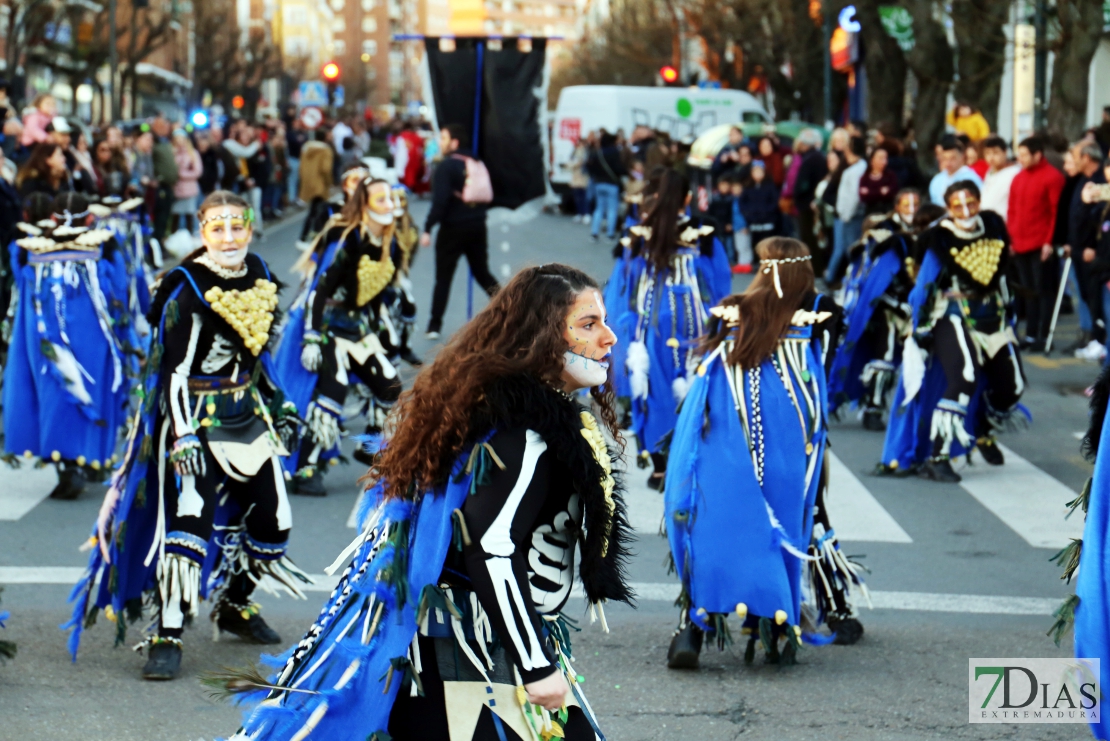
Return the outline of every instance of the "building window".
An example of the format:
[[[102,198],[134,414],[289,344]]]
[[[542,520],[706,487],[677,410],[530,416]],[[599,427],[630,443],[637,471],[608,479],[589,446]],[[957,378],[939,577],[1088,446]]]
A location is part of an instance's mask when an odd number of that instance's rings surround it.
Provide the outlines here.
[[[375,80],[377,76],[377,72],[376,68],[372,65],[368,65],[366,68],[366,80]]]
[[[365,15],[362,20],[361,26],[363,33],[373,33],[377,31],[378,27],[376,17],[369,15]]]
[[[333,20],[333,24],[332,26],[333,32],[340,33],[346,30],[345,18],[341,17],[337,17]]]
[[[341,11],[344,7],[345,1],[343,0],[330,0],[331,8],[336,12]]]
[[[377,40],[364,40],[362,43],[362,53],[367,54],[374,56],[377,54]]]
[[[376,0],[361,0],[361,7],[364,12],[369,12],[373,10],[376,6]]]
[[[333,41],[334,55],[340,57],[344,56],[346,52],[346,45],[345,40],[337,39]]]
[[[285,15],[285,25],[293,27],[302,27],[307,25],[307,14],[306,9],[302,6],[292,6],[286,8]]]

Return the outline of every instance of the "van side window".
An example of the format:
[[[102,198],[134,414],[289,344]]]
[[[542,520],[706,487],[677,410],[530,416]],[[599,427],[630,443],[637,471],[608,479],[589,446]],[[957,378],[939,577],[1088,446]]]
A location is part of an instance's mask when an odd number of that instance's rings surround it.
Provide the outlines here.
[[[761,112],[749,110],[750,111],[744,111],[742,115],[742,119],[744,123],[764,123],[765,121],[764,117]]]

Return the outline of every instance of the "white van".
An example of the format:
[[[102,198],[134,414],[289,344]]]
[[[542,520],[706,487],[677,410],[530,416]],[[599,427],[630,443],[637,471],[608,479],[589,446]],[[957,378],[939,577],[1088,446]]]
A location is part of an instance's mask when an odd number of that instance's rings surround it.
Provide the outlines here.
[[[622,129],[628,136],[636,126],[644,125],[669,134],[674,140],[691,139],[719,124],[772,122],[771,118],[752,94],[737,90],[603,85],[566,86],[560,93],[552,129],[552,157],[551,180],[553,184],[568,184],[570,179],[569,171],[562,165],[570,160],[576,139],[602,127],[613,134]]]

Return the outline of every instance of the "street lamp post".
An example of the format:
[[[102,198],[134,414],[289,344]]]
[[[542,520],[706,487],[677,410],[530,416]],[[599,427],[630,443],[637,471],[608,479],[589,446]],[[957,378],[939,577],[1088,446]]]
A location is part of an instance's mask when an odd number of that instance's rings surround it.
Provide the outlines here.
[[[1034,131],[1043,131],[1045,124],[1045,106],[1047,95],[1047,35],[1046,0],[1034,0],[1035,57],[1034,78]]]
[[[823,45],[822,54],[824,63],[823,67],[824,81],[823,99],[826,125],[831,130],[833,121],[832,108],[832,75],[831,52],[830,48],[832,31],[832,10],[829,0],[822,0],[823,38]]]
[[[117,7],[117,0],[109,0],[108,6],[109,42],[109,96],[111,104],[111,114],[113,123],[121,119],[120,102],[118,95],[117,76],[118,68],[117,31],[116,13]]]

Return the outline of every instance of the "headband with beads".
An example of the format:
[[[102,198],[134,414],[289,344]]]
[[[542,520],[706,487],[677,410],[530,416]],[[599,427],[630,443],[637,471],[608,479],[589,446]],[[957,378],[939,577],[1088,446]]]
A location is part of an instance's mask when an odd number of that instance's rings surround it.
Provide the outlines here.
[[[248,225],[253,224],[253,208],[246,208],[241,216],[233,213],[226,209],[219,213],[204,219],[200,220],[199,225],[202,229],[208,223],[221,220],[226,220],[238,218],[244,219]]]
[[[75,219],[79,220],[87,217],[90,213],[88,209],[78,213],[71,213],[68,209],[64,209],[61,213],[54,213],[53,218],[63,220],[61,226],[70,227]]]
[[[779,258],[765,259],[761,260],[762,271],[764,274],[773,273],[773,280],[776,292],[779,298],[783,298],[783,294],[779,276],[779,264],[798,263],[811,260],[812,255],[804,255],[790,258]]]

